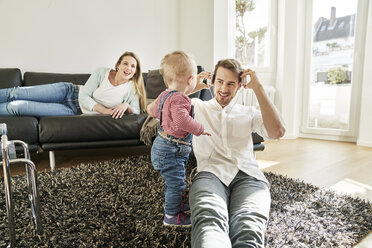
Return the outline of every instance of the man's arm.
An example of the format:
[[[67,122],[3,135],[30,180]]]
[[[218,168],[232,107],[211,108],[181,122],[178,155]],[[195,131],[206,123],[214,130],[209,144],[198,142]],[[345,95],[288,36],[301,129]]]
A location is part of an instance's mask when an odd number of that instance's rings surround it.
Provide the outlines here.
[[[245,77],[246,75],[250,75],[251,80],[248,84],[243,87],[247,88],[251,88],[254,92],[258,101],[260,108],[264,125],[269,137],[273,139],[277,139],[283,137],[285,133],[285,129],[284,124],[280,115],[273,103],[269,99],[263,87],[259,81],[254,71],[248,69],[242,73],[241,77]]]

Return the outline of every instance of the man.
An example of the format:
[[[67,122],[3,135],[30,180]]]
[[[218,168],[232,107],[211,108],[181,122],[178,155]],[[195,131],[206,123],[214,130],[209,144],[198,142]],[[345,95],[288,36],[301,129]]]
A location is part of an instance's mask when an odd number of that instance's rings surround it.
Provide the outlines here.
[[[193,181],[190,191],[190,199],[192,230],[192,247],[264,247],[264,236],[269,215],[271,199],[269,189],[269,184],[264,175],[259,169],[254,154],[251,133],[256,132],[265,138],[278,139],[284,135],[285,129],[278,112],[267,96],[254,71],[249,69],[243,70],[238,62],[233,59],[220,60],[215,67],[212,83],[214,87],[214,98],[208,101],[202,101],[198,99],[192,99],[195,112],[195,119],[201,123],[211,136],[194,137],[193,147],[197,162],[198,173]],[[237,104],[234,97],[242,86],[253,90],[260,105],[260,112],[253,107]],[[250,75],[250,80],[247,84],[243,85],[241,80]]]

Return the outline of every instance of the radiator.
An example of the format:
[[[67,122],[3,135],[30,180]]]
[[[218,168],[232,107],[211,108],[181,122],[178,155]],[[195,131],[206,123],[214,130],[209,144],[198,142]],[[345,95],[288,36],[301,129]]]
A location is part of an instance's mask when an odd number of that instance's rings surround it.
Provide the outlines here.
[[[246,106],[253,106],[257,108],[258,110],[259,106],[259,105],[256,97],[252,89],[246,89],[242,88],[240,93],[239,91],[236,97],[237,97],[237,103],[239,103]],[[269,98],[272,103],[274,103],[275,95],[275,88],[272,86],[264,86],[264,89]]]

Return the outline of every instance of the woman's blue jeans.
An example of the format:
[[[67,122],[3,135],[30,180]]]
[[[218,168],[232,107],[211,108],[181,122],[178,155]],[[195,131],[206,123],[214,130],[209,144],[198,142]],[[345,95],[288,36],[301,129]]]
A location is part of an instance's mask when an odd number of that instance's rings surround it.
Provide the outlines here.
[[[181,209],[182,196],[184,191],[186,187],[185,178],[185,166],[187,163],[191,150],[191,146],[181,144],[167,140],[163,138],[158,135],[155,139],[151,151],[151,159],[153,166],[156,170],[160,172],[165,181],[165,205],[164,209],[166,214],[176,216]]]
[[[191,212],[192,231],[191,232],[191,243],[193,248],[204,247],[212,248],[219,247],[264,247],[264,237],[269,215],[271,200],[269,188],[267,184],[240,171],[227,188],[215,175],[209,172],[199,172],[192,183],[189,196]]]
[[[0,115],[7,116],[34,116],[38,117],[45,116],[52,116],[73,115],[81,113],[78,101],[78,93],[79,89],[78,86],[71,83],[61,82],[62,83],[57,83],[25,87],[19,87],[0,89]]]

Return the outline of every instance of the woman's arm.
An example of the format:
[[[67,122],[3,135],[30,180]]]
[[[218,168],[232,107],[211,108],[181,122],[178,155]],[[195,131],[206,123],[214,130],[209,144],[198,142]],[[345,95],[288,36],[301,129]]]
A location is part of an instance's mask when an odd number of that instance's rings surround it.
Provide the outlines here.
[[[94,105],[92,110],[99,113],[103,114],[112,115],[113,113],[113,109],[109,109],[105,107],[100,104],[99,105],[98,103]]]
[[[112,108],[111,109],[112,113],[111,114],[113,118],[118,119],[116,118],[120,118],[125,114],[140,114],[140,108],[139,97],[136,92],[134,84],[133,83],[131,88],[127,93],[125,98],[124,98],[122,103]]]
[[[92,74],[87,81],[84,86],[81,86],[79,90],[79,102],[82,106],[83,107],[91,111],[95,111],[101,113],[102,113],[108,110],[107,109],[101,105],[98,104],[92,97],[94,92],[99,86],[100,85],[107,70],[110,70],[107,68],[99,68],[93,73]]]
[[[133,108],[127,103],[125,102],[121,104],[111,109],[109,109],[113,112],[111,113],[112,117],[113,118],[117,119],[122,117],[125,113],[129,114],[133,114],[134,112]]]

